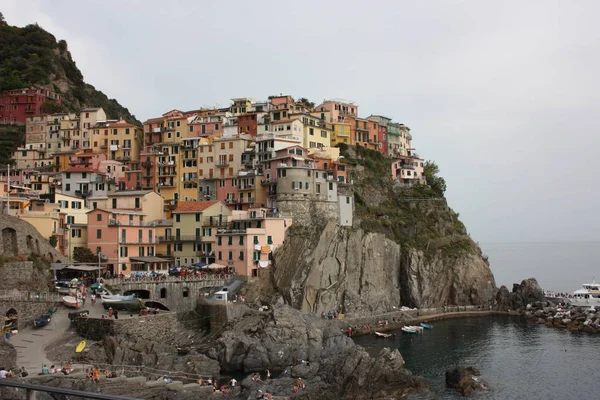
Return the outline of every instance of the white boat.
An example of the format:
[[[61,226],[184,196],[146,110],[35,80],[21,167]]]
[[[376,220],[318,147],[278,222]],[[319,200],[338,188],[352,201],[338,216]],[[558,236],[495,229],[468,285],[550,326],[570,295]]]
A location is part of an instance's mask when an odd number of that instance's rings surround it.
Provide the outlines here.
[[[82,305],[82,301],[77,298],[78,297],[72,296],[64,296],[62,299],[65,306],[72,308],[78,308]]]
[[[419,326],[405,326],[401,328],[403,332],[408,333],[422,333],[424,329],[423,327]]]
[[[591,283],[583,284],[582,289],[576,290],[568,300],[572,305],[579,306],[589,306],[600,305],[600,284],[595,282],[594,278]]]
[[[376,337],[381,338],[388,339],[386,338],[390,338],[394,335],[393,334],[389,334],[378,332],[376,331],[375,333]]]
[[[130,301],[135,299],[135,295],[130,295],[126,296],[120,295],[102,295],[101,298],[104,303],[108,303],[126,301]]]

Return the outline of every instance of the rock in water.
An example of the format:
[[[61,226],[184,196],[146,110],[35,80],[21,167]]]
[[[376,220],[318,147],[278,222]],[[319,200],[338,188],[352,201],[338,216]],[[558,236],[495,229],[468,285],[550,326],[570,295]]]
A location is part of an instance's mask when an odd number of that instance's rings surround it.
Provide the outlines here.
[[[483,390],[484,386],[473,378],[474,375],[479,375],[479,371],[472,367],[464,367],[458,366],[446,370],[445,374],[446,386],[455,390],[462,395],[468,395],[475,391]]]
[[[508,289],[504,286],[500,287],[496,295],[496,305],[497,309],[502,311],[513,310],[525,310],[528,304],[533,304],[544,301],[545,299],[543,291],[535,278],[530,278],[522,281],[521,284],[514,283],[512,293],[509,293]]]

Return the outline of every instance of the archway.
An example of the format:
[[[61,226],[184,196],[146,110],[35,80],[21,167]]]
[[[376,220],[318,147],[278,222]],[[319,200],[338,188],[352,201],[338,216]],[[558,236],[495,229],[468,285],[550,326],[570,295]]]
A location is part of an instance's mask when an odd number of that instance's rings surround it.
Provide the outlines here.
[[[16,230],[7,226],[6,228],[2,229],[2,238],[3,250],[5,255],[18,255],[18,250],[17,237]]]
[[[150,299],[151,297],[151,292],[148,290],[139,289],[136,289],[132,290],[128,290],[123,293],[125,296],[132,295],[132,294],[136,296],[136,298],[143,299]]]
[[[31,235],[27,235],[26,238],[26,244],[28,253],[33,253],[34,251],[33,243],[33,239]]]
[[[39,242],[39,241],[36,237],[35,242],[36,253],[41,254]]]
[[[189,297],[189,288],[185,287],[184,287],[182,291],[182,296],[185,298]]]
[[[12,330],[17,330],[18,328],[18,313],[16,309],[12,308],[6,312],[5,319],[4,327],[6,328],[10,328]]]

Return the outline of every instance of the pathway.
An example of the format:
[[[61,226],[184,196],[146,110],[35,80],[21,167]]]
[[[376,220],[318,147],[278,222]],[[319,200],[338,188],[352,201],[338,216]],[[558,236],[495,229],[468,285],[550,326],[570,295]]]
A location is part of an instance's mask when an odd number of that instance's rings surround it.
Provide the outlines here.
[[[70,322],[68,318],[68,313],[75,310],[64,307],[61,305],[56,313],[54,314],[50,323],[44,327],[36,329],[30,326],[18,332],[18,334],[11,337],[9,342],[17,349],[17,361],[18,367],[24,366],[32,375],[41,372],[42,364],[46,364],[49,368],[53,363],[46,358],[45,347],[52,341],[56,339],[70,327]],[[90,310],[90,317],[100,318],[104,311],[100,301],[92,306],[91,301],[88,300],[82,310]],[[59,368],[60,364],[55,366]]]

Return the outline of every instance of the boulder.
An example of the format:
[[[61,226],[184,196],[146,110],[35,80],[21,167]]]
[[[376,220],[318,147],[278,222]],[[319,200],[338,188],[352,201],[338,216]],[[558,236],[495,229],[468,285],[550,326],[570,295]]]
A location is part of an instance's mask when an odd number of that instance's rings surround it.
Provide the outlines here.
[[[13,345],[8,342],[4,340],[0,340],[0,363],[1,363],[0,367],[3,367],[7,369],[17,369],[16,359],[17,361],[17,352]]]
[[[484,386],[472,377],[475,375],[479,375],[479,371],[472,367],[465,368],[465,367],[458,366],[446,370],[445,374],[446,386],[455,390],[462,395],[468,395],[475,391],[479,391],[484,389]]]

